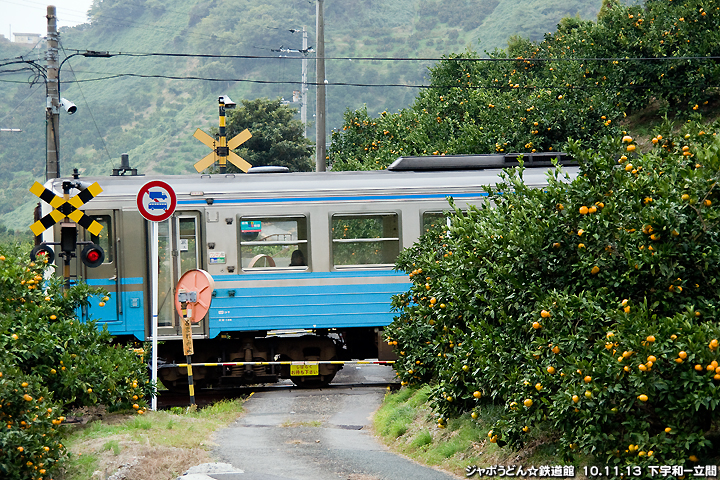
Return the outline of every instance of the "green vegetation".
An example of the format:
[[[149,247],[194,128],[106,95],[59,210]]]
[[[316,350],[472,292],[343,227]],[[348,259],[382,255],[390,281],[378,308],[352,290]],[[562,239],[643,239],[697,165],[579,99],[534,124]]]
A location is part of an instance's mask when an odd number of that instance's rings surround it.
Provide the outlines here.
[[[51,476],[65,460],[67,452],[60,427],[71,409],[100,404],[111,410],[130,410],[144,415],[148,398],[154,394],[154,388],[147,379],[147,366],[134,350],[114,345],[106,329],[101,331],[93,321],[83,322],[78,319],[76,311],[92,302],[103,302],[104,291],[80,284],[63,293],[60,281],[44,276],[51,267],[30,261],[27,251],[19,247],[0,245],[0,362],[0,419],[3,425],[0,431],[0,475],[3,479],[16,480]]]
[[[598,21],[564,18],[553,33],[548,33],[539,43],[519,37],[510,38],[508,50],[494,50],[489,61],[480,61],[477,53],[469,49],[464,53],[449,55],[430,69],[431,88],[423,90],[411,106],[394,114],[383,111],[376,117],[369,114],[367,108],[346,111],[342,130],[334,133],[329,155],[333,170],[364,170],[384,168],[399,156],[560,151],[570,138],[586,146],[594,146],[603,135],[617,136],[622,131],[626,115],[651,107],[659,114],[657,121],[666,113],[685,119],[689,114],[712,110],[717,99],[720,68],[716,61],[703,58],[720,56],[720,7],[717,1],[692,0],[688,2],[646,1],[644,5],[624,6],[617,0],[605,0]],[[683,57],[677,60],[663,61],[662,57]]]
[[[178,407],[175,411],[149,411],[141,417],[124,414],[105,415],[102,420],[91,420],[88,424],[63,426],[66,437],[66,447],[71,453],[63,471],[58,478],[62,480],[85,480],[92,477],[95,471],[103,472],[107,475],[114,473],[124,465],[131,464],[134,457],[143,456],[143,461],[132,466],[132,478],[151,478],[155,480],[172,480],[192,466],[211,461],[207,449],[210,436],[215,430],[226,426],[236,419],[242,411],[242,401],[222,401],[207,407],[189,412]]]
[[[528,431],[550,431],[565,459],[572,460],[579,453],[592,455],[604,465],[694,465],[718,453],[714,432],[720,418],[720,389],[718,303],[720,242],[715,234],[719,218],[717,185],[720,178],[720,123],[705,125],[699,117],[674,130],[669,121],[653,136],[651,152],[639,155],[632,137],[606,137],[593,149],[584,149],[572,141],[568,150],[580,163],[580,173],[572,182],[559,168],[548,175],[548,187],[535,190],[522,184],[522,168],[509,170],[497,187],[486,187],[490,196],[484,206],[450,214],[451,226],[446,230],[435,228],[399,257],[398,268],[409,273],[413,288],[393,300],[400,314],[387,330],[388,341],[396,342],[400,360],[395,366],[404,385],[434,383],[431,399],[440,426],[464,412],[482,410],[489,402],[504,405],[503,417],[493,425],[488,440],[518,449],[529,441]]]
[[[531,433],[531,445],[519,454],[502,449],[495,444],[482,442],[486,433],[502,414],[502,407],[490,404],[482,406],[473,419],[468,412],[447,422],[437,429],[438,414],[431,411],[428,402],[433,393],[430,385],[418,388],[405,388],[395,393],[387,393],[383,405],[376,413],[374,419],[374,429],[382,441],[397,451],[424,464],[437,466],[461,476],[469,474],[468,467],[477,466],[521,464],[525,466],[534,465],[554,465],[563,464],[555,455],[553,441],[542,433]]]

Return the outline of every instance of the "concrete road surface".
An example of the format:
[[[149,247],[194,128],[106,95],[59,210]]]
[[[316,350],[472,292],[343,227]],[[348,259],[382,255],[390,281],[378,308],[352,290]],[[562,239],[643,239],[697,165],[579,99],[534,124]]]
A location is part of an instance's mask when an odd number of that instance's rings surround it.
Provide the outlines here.
[[[337,386],[343,384],[390,381],[396,377],[391,367],[379,365],[347,365],[337,375],[330,388],[311,390],[292,388],[254,394],[245,404],[246,414],[231,426],[216,433],[213,453],[223,462],[231,464],[238,472],[210,475],[217,480],[452,480],[461,478],[423,466],[390,452],[373,437],[370,428],[372,414],[379,407],[386,392],[385,386],[369,387]]]

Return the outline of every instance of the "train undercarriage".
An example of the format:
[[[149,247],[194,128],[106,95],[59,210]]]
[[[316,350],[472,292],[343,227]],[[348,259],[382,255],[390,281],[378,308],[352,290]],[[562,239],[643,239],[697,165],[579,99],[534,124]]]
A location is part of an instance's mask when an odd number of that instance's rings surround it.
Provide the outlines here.
[[[215,339],[202,339],[193,341],[194,353],[191,357],[192,364],[214,364],[238,362],[296,362],[335,361],[370,358],[378,358],[378,329],[357,328],[340,331],[332,331],[234,332],[221,335]],[[195,388],[219,388],[253,384],[274,383],[282,379],[289,379],[299,387],[314,388],[325,386],[331,382],[339,370],[343,368],[343,364],[320,364],[316,375],[304,375],[291,370],[291,365],[256,365],[242,365],[194,366],[192,370]],[[188,389],[187,368],[173,365],[187,363],[179,341],[160,342],[158,349],[158,377],[167,390],[178,391]]]

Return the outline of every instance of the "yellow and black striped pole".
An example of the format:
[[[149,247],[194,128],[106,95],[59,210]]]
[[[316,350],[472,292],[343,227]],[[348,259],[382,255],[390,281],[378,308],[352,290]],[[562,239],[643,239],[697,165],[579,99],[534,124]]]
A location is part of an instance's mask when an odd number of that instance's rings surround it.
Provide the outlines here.
[[[186,356],[186,361],[188,364],[187,368],[188,372],[189,391],[190,399],[190,405],[193,406],[195,405],[195,398],[193,378],[192,368],[191,361],[191,356]]]
[[[191,406],[195,405],[195,397],[191,358],[191,357],[194,352],[192,341],[192,330],[191,323],[193,310],[191,305],[189,316],[188,313],[188,302],[181,302],[182,318],[182,330],[184,353],[186,357],[190,402]]]
[[[227,158],[229,153],[229,149],[227,145],[226,134],[225,102],[224,98],[222,95],[219,99],[219,138],[216,152],[218,157],[219,165],[219,170],[221,174],[226,173],[227,163]]]

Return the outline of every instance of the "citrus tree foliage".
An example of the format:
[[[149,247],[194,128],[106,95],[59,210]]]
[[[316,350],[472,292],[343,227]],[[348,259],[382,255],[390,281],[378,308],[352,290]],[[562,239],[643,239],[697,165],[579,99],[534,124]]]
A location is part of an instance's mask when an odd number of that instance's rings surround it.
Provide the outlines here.
[[[112,339],[106,329],[100,331],[94,322],[81,322],[75,311],[90,302],[102,301],[103,292],[81,284],[68,290],[64,297],[60,281],[43,279],[47,266],[31,262],[27,253],[19,248],[0,245],[0,427],[0,477],[10,480],[50,478],[67,454],[62,443],[62,424],[71,408],[103,403],[109,410],[130,409],[144,414],[147,404],[146,398],[155,392],[147,380],[147,367],[133,350],[112,344]]]
[[[228,140],[247,128],[253,136],[234,151],[254,166],[286,166],[292,171],[311,171],[313,167],[311,156],[313,151],[310,141],[304,137],[302,123],[294,118],[298,109],[282,104],[281,99],[271,100],[264,97],[252,100],[244,100],[233,110],[227,110],[227,124],[226,131]],[[228,163],[228,172],[234,172],[240,171],[233,165]]]
[[[477,52],[468,51],[446,57],[430,69],[430,87],[420,93],[412,106],[395,114],[380,113],[378,117],[369,117],[366,108],[345,112],[343,130],[334,133],[329,157],[333,170],[360,170],[384,168],[399,156],[557,151],[563,148],[569,137],[589,146],[595,137],[619,134],[618,123],[629,113],[654,103],[666,111],[683,114],[701,109],[709,101],[720,79],[720,68],[716,59],[702,58],[720,55],[720,2],[697,0],[685,2],[650,0],[641,5],[623,6],[616,0],[606,0],[597,22],[566,18],[540,42],[511,37],[507,51],[493,51],[488,61],[478,61]],[[662,60],[663,57],[684,57],[676,60]]]
[[[573,180],[559,168],[548,172],[548,187],[534,190],[522,184],[523,169],[508,170],[497,187],[486,187],[490,197],[481,207],[450,213],[451,226],[433,228],[411,248],[399,255],[398,268],[408,273],[413,283],[409,291],[393,298],[399,314],[387,330],[387,340],[395,344],[400,358],[395,367],[404,385],[434,383],[434,407],[443,426],[446,418],[481,409],[488,402],[504,404],[506,412],[489,433],[489,441],[518,447],[549,432],[569,458],[581,451],[608,465],[687,464],[706,459],[713,446],[709,434],[720,418],[719,316],[720,256],[718,181],[720,177],[720,123],[709,126],[693,121],[673,130],[668,122],[652,140],[653,151],[639,155],[631,137],[605,137],[595,149],[583,149],[574,141],[568,149],[580,162],[579,174]]]

